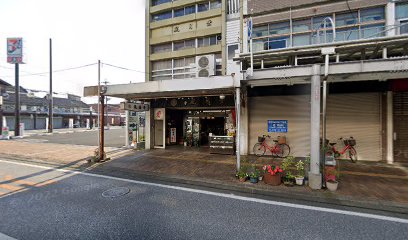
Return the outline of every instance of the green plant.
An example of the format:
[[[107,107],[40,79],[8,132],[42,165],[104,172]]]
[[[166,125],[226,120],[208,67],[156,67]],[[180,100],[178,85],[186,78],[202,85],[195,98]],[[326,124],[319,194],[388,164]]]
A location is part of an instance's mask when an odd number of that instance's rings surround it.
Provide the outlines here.
[[[260,175],[260,173],[258,169],[256,169],[250,173],[249,176],[251,178],[258,178]]]
[[[295,158],[292,156],[288,156],[282,161],[281,168],[285,171],[287,171],[294,167],[294,162]]]
[[[243,178],[248,176],[247,171],[247,166],[243,165],[245,166],[241,166],[239,171],[237,172],[236,176],[240,178]]]
[[[300,177],[298,178],[303,177],[304,177],[304,162],[301,160],[300,160],[296,163],[297,177]]]

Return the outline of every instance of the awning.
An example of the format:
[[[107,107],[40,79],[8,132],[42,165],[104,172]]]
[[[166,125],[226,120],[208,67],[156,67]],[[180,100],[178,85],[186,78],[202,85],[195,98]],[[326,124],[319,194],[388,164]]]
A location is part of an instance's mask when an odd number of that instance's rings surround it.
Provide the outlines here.
[[[232,76],[213,76],[215,77],[204,78],[182,79],[169,80],[153,81],[147,82],[126,84],[108,85],[106,91],[103,95],[128,99],[135,99],[139,100],[148,99],[182,97],[214,96],[223,94],[226,95],[233,94],[234,88],[240,87],[240,81]],[[89,86],[84,88],[84,95],[85,97],[98,95],[98,86]]]

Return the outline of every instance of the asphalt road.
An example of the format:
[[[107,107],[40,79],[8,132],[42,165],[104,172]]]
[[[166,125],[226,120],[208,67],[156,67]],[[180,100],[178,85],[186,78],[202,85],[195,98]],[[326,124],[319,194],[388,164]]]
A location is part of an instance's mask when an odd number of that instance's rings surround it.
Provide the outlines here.
[[[218,193],[206,190],[200,190],[110,177],[106,176],[71,172],[7,161],[0,159],[0,238],[7,236],[18,239],[405,239],[408,234],[408,220],[396,218],[294,204],[285,203],[240,196],[228,193]],[[119,187],[129,190],[127,194],[117,197],[105,197],[107,190]]]
[[[25,139],[44,142],[64,144],[84,145],[91,146],[98,146],[98,131],[87,131],[83,132],[79,132],[58,134],[39,136],[41,135],[25,137]],[[125,133],[123,127],[119,129],[115,129],[105,130],[105,147],[121,147],[125,145]]]

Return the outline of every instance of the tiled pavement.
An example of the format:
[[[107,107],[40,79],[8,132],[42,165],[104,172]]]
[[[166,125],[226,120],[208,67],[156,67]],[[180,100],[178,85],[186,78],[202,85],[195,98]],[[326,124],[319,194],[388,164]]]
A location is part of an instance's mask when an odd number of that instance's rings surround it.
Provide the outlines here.
[[[140,151],[117,149],[105,149],[113,160],[102,163],[92,165],[86,162],[93,154],[95,147],[80,146],[44,143],[35,143],[16,141],[0,141],[0,156],[32,160],[59,166],[91,171],[110,173],[119,176],[149,175],[171,180],[172,181],[188,181],[200,185],[238,189],[244,189],[248,192],[266,192],[278,194],[310,198],[318,198],[322,200],[331,200],[337,203],[346,205],[350,202],[355,202],[361,205],[368,203],[376,204],[380,207],[390,205],[405,209],[408,214],[408,168],[397,164],[392,166],[382,163],[340,161],[340,167],[341,174],[339,188],[335,193],[325,190],[314,191],[304,186],[287,187],[283,185],[279,186],[270,186],[263,183],[251,184],[247,182],[241,184],[235,177],[235,157],[230,155],[222,155],[210,154],[203,148],[171,148],[164,150],[160,149],[147,151]],[[251,157],[243,158],[249,165],[255,164],[259,167],[266,163],[280,162],[269,158],[260,158]]]

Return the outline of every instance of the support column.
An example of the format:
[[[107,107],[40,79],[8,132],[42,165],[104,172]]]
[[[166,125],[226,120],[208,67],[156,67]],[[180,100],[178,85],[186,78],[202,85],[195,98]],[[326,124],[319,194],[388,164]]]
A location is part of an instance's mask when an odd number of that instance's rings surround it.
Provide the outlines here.
[[[397,24],[395,20],[395,2],[389,1],[386,6],[386,15],[385,13],[386,19],[386,24],[384,24],[390,28],[391,29],[386,32],[386,36],[392,36],[396,35],[396,30],[395,25]]]
[[[239,87],[237,88],[236,89],[235,95],[236,111],[236,167],[238,172],[240,168],[240,161],[241,163],[240,156],[240,137],[241,139],[240,130],[240,120],[241,110],[240,112],[241,104],[241,92]]]
[[[249,152],[248,145],[248,140],[249,126],[248,117],[249,113],[248,104],[248,98],[245,93],[244,95],[243,102],[242,104],[241,102],[241,112],[240,117],[241,115],[240,122],[240,149],[241,155],[248,155],[248,150]]]
[[[126,148],[129,148],[129,121],[129,112],[127,109],[125,112],[125,144]]]
[[[393,92],[388,90],[387,95],[387,132],[387,159],[387,163],[389,164],[393,164],[394,162],[394,154],[393,145],[394,139],[393,134],[394,136],[393,121]]]
[[[152,110],[150,105],[149,107],[149,111],[146,111],[145,114],[145,149],[151,149],[151,133],[152,135],[151,126],[151,114]]]
[[[311,142],[310,144],[311,148],[310,166],[309,179],[309,186],[313,189],[322,189],[322,175],[320,172],[320,98],[320,84],[321,66],[317,64],[313,66],[313,75],[311,79],[311,134],[310,132]]]

